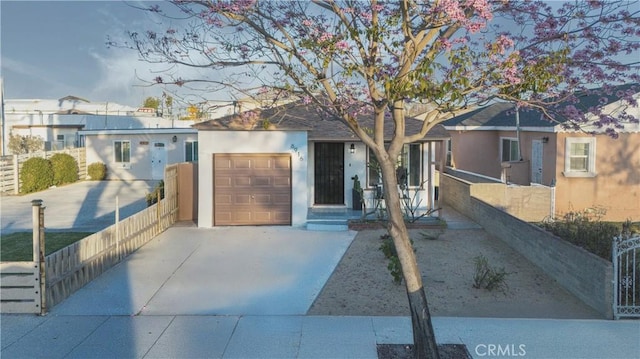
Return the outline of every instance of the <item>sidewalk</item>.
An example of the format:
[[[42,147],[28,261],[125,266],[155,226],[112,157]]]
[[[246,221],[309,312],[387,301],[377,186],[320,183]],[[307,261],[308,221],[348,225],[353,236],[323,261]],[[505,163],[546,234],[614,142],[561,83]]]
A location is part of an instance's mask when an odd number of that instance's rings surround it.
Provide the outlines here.
[[[48,316],[2,315],[2,358],[370,358],[377,359],[376,344],[406,344],[412,341],[410,319],[406,317],[336,317],[314,316],[129,316]],[[459,318],[436,317],[433,321],[438,343],[465,344],[474,358],[493,357],[559,358],[637,358],[640,354],[640,321],[564,320]]]

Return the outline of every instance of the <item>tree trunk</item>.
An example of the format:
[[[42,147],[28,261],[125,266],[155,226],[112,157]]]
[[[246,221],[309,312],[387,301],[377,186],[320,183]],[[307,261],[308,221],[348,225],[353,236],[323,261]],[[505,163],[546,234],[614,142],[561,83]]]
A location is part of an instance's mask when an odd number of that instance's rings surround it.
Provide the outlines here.
[[[389,233],[393,239],[401,266],[406,287],[411,314],[414,344],[414,353],[416,359],[439,359],[438,351],[425,292],[422,282],[422,278],[402,213],[393,163],[387,160],[381,163],[387,212],[389,216]]]

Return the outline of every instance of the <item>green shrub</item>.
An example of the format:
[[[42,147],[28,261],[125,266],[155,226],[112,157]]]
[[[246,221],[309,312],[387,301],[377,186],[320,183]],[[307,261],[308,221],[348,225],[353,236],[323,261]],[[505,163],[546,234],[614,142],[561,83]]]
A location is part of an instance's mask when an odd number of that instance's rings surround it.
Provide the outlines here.
[[[30,193],[40,191],[48,188],[53,185],[54,177],[54,173],[52,165],[50,161],[46,159],[37,157],[33,157],[24,162],[23,166],[20,172],[20,179],[22,180],[22,184],[20,190],[21,193]]]
[[[147,206],[150,206],[158,202],[158,191],[160,195],[160,200],[164,199],[164,181],[161,180],[155,187],[152,193],[147,193],[146,198]]]
[[[106,178],[107,170],[106,166],[104,163],[96,162],[95,163],[91,163],[88,167],[88,175],[91,180],[95,180],[98,181],[103,180]]]
[[[53,168],[54,174],[53,185],[59,185],[76,182],[78,179],[78,166],[76,161],[71,155],[62,153],[58,153],[53,155],[50,159]]]
[[[387,267],[391,274],[395,283],[397,284],[401,284],[403,279],[403,275],[400,261],[393,240],[389,234],[385,234],[380,237],[382,241],[382,243],[379,248],[383,253],[389,262]],[[410,240],[413,246],[413,240]],[[415,253],[415,247],[414,250]]]
[[[474,281],[473,288],[484,288],[490,291],[497,289],[506,292],[507,288],[506,277],[508,274],[503,267],[499,268],[494,268],[489,265],[487,258],[482,255],[474,257],[475,271],[473,279]]]
[[[602,212],[589,209],[579,212],[570,212],[555,220],[549,220],[539,224],[539,226],[559,237],[573,244],[581,247],[592,253],[597,255],[606,260],[611,261],[612,241],[614,237],[620,235],[623,225],[601,221]]]

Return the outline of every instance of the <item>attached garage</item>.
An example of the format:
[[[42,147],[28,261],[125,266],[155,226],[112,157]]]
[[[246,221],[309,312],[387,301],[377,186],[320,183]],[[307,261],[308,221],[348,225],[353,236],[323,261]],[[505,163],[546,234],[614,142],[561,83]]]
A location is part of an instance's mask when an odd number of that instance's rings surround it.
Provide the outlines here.
[[[214,225],[219,226],[252,225],[292,225],[292,163],[290,154],[284,154],[213,154],[213,197],[213,203]]]

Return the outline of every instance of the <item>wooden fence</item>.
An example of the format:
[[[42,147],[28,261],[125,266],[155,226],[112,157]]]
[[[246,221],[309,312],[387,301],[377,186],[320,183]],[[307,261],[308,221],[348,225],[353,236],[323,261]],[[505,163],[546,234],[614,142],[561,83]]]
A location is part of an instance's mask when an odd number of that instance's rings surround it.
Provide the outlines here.
[[[33,252],[32,261],[26,262],[6,262],[0,263],[0,273],[1,277],[0,286],[0,308],[2,313],[31,313],[44,314],[46,311],[46,304],[43,293],[44,287],[44,273],[43,269],[44,261],[44,225],[43,218],[44,214],[41,200],[32,200],[33,210]]]
[[[71,155],[75,159],[78,164],[78,178],[85,179],[87,175],[86,148],[75,148],[56,151],[40,151],[26,154],[16,155],[0,156],[0,192],[7,193],[18,194],[20,190],[20,186],[21,182],[19,176],[20,171],[24,162],[33,157],[38,157],[48,159],[55,154],[60,153],[65,153]]]
[[[109,227],[42,258],[43,265],[33,269],[34,262],[2,263],[2,285],[5,285],[6,270],[17,273],[16,279],[11,286],[21,286],[20,295],[27,293],[31,297],[15,298],[16,295],[7,296],[7,302],[22,303],[12,309],[5,305],[5,288],[2,289],[2,313],[34,313],[34,304],[32,289],[28,291],[26,283],[32,280],[39,281],[41,287],[36,289],[43,301],[42,306],[52,307],[62,301],[132,253],[176,222],[178,214],[178,193],[177,189],[178,173],[178,164],[165,167],[165,198],[153,205],[121,221],[116,211],[116,223]],[[38,225],[34,219],[34,228]],[[44,223],[42,217],[39,223]]]
[[[177,165],[166,166],[165,173],[165,198],[157,203],[105,229],[47,256],[45,260],[46,276],[46,298],[48,305],[52,307],[62,301],[148,242],[176,222],[178,209],[177,190]]]

